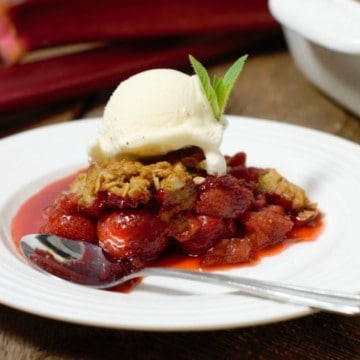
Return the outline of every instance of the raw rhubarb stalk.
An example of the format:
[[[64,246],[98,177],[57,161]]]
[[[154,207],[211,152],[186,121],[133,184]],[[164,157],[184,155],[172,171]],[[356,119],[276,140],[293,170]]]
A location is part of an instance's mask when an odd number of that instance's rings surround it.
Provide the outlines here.
[[[147,69],[157,67],[165,67],[180,68],[186,66],[189,71],[188,54],[192,54],[201,61],[206,61],[232,52],[241,53],[249,46],[268,38],[269,32],[258,34],[237,34],[188,40],[183,40],[175,44],[166,42],[136,44],[128,43],[108,46],[70,55],[51,58],[39,61],[0,68],[0,114],[7,114],[65,100],[77,98],[81,96],[114,87],[122,80],[135,73]]]
[[[5,60],[10,63],[18,60],[26,53],[36,49],[69,43],[86,42],[109,40],[208,34],[222,32],[272,28],[278,26],[268,11],[267,0],[201,0],[193,1],[186,0],[180,1],[158,0],[134,0],[130,1],[116,0],[19,0],[17,1],[0,2],[0,52]]]

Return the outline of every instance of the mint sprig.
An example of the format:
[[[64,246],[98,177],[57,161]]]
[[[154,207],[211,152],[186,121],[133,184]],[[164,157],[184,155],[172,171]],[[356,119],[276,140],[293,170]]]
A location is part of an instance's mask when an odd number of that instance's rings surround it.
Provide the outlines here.
[[[228,99],[237,79],[242,71],[245,62],[247,58],[247,54],[241,57],[230,67],[222,78],[220,77],[214,76],[212,84],[208,72],[202,64],[191,55],[189,55],[189,60],[193,67],[195,72],[199,78],[202,89],[204,94],[208,100],[214,115],[219,122],[223,113]]]

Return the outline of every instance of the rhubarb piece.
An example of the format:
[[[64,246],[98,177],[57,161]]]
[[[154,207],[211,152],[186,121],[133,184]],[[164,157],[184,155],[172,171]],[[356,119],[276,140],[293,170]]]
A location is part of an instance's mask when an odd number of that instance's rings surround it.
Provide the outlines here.
[[[98,40],[125,39],[206,34],[216,34],[220,32],[228,32],[279,27],[268,11],[267,0],[222,0],[206,0],[190,2],[161,0],[143,1],[127,1],[126,4],[117,0],[102,0],[101,4],[95,0],[74,0],[64,2],[60,0],[22,0],[0,4],[0,51],[7,62],[16,62],[26,53],[36,49],[64,44],[94,41]]]
[[[0,68],[0,114],[7,114],[11,112],[33,108],[61,101],[72,99],[116,86],[119,82],[133,74],[150,68],[163,67],[169,67],[178,68],[188,66],[188,54],[194,54],[200,61],[204,61],[228,54],[242,48],[250,46],[269,38],[270,33],[236,34],[179,41],[170,43],[165,41],[150,45],[145,43],[120,43],[65,56],[57,57],[29,63]]]
[[[213,246],[216,241],[220,238],[228,236],[229,228],[226,220],[220,217],[203,215],[199,215],[195,216],[191,216],[183,219],[184,225],[183,232],[172,234],[180,248],[188,254],[195,255],[203,254]]]
[[[208,177],[205,181],[199,188],[200,193],[197,201],[195,205],[195,211],[198,213],[213,216],[218,216],[226,218],[236,218],[242,215],[247,210],[248,210],[252,203],[254,198],[253,193],[246,187],[242,181],[230,175],[227,175],[219,177]]]
[[[245,215],[242,219],[242,224],[245,230],[246,235],[251,241],[255,249],[263,249],[267,247],[272,246],[281,242],[286,238],[286,234],[292,230],[294,224],[281,206],[275,205],[269,205],[257,211],[251,211],[245,214]]]
[[[252,243],[250,239],[245,237],[246,238],[226,238],[221,240],[203,256],[202,260],[201,265],[205,267],[208,266],[217,266],[225,264],[238,264],[250,261],[252,256],[253,247]]]
[[[190,255],[198,255],[203,254],[207,251],[220,239],[224,237],[228,236],[228,228],[226,220],[220,217],[216,216],[199,215],[194,218],[188,220],[191,222],[195,221],[199,223],[199,225],[194,233],[190,235],[188,240],[184,241],[185,234],[177,234],[176,240],[181,249],[186,253]],[[184,231],[187,233],[187,230]]]

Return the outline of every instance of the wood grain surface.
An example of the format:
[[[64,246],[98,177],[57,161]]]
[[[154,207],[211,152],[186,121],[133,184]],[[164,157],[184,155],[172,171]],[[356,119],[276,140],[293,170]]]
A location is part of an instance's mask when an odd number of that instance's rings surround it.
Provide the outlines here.
[[[360,359],[360,318],[321,313],[289,321],[253,327],[203,332],[176,332],[172,333],[112,330],[63,323],[28,314],[0,305],[0,359],[48,359],[211,359],[304,359],[339,360]],[[293,62],[285,46],[281,44],[264,50],[251,53],[244,71],[230,99],[227,110],[229,114],[243,115],[277,120],[282,122],[302,125],[340,136],[360,144],[360,119],[346,110],[313,87],[299,72]],[[103,93],[64,104],[58,104],[50,109],[42,109],[4,121],[0,131],[0,136],[7,136],[33,127],[81,118],[101,116],[103,107],[110,93]],[[211,73],[221,74],[233,60],[229,58],[211,65]]]

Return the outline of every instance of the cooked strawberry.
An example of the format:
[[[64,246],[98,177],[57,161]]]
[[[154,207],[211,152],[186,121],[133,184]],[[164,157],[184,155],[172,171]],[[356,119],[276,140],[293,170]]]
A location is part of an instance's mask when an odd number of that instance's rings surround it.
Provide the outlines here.
[[[245,237],[246,238],[229,238],[223,239],[216,243],[204,256],[201,262],[202,266],[216,266],[228,264],[236,264],[246,262],[251,259],[252,251],[252,243],[250,239]]]
[[[245,152],[239,152],[231,156],[226,156],[226,161],[228,166],[232,167],[237,166],[245,166],[246,162],[246,157],[247,157]]]
[[[63,193],[59,195],[56,199],[54,203],[50,208],[46,209],[45,213],[50,209],[54,208],[55,209],[60,212],[67,214],[78,214],[78,202],[79,198],[76,194],[69,192],[71,193]]]
[[[123,209],[127,207],[136,208],[141,205],[145,204],[150,200],[148,195],[147,193],[142,196],[137,196],[136,198],[132,198],[128,196],[121,196],[114,194],[110,192],[106,192],[108,193],[105,193],[105,202],[107,207]]]
[[[98,233],[99,245],[109,254],[119,259],[132,259],[136,258],[142,261],[151,259],[159,255],[165,249],[169,242],[167,225],[163,222],[154,214],[149,211],[137,209],[125,209],[111,212],[103,216],[98,223]]]
[[[223,217],[224,218],[236,218],[243,214],[251,205],[254,199],[253,193],[246,187],[242,181],[230,175],[227,175],[219,177],[208,177],[204,183],[199,188],[199,195],[195,207],[197,213],[206,215]]]
[[[262,171],[262,169],[254,167],[250,167],[246,166],[246,154],[243,152],[239,152],[233,156],[226,158],[228,167],[228,174],[232,175],[239,179],[243,179],[249,182],[253,181],[257,181],[258,178]]]
[[[58,235],[69,239],[78,240],[82,240],[90,242],[95,243],[97,242],[96,227],[96,223],[93,221],[83,216],[79,215],[69,215],[57,210],[55,210],[49,214],[48,220],[45,224],[40,230],[43,233],[48,233]]]
[[[256,212],[252,211],[245,214],[242,220],[246,234],[252,241],[256,249],[261,249],[267,246],[276,244],[285,239],[288,232],[293,228],[294,224],[285,212],[282,207],[275,205],[270,205],[261,209]]]
[[[102,192],[99,192],[89,206],[86,206],[82,204],[80,205],[79,203],[79,211],[86,216],[94,219],[98,219],[99,217],[103,215],[106,210],[107,204],[107,197],[106,193]]]
[[[49,233],[58,235],[67,238],[77,240],[83,240],[95,243],[97,242],[96,226],[96,222],[88,218],[80,213],[77,206],[78,197],[74,194],[71,193],[67,194],[63,194],[56,199],[53,206],[49,207],[45,210],[44,215],[46,221],[40,230],[43,233]]]
[[[173,235],[182,249],[186,252],[193,255],[202,254],[212,247],[215,242],[220,239],[227,236],[234,231],[234,227],[229,222],[222,218],[213,216],[202,215],[198,215],[193,217],[189,217],[188,221],[185,225],[184,231]]]
[[[241,179],[247,181],[248,183],[252,183],[257,181],[259,177],[262,172],[262,169],[257,168],[253,167],[247,167],[243,166],[238,166],[230,167],[228,173],[233,176],[239,179]]]
[[[181,213],[176,217],[172,219],[169,225],[169,235],[179,242],[184,242],[189,240],[201,229],[202,223],[198,216],[194,216],[193,214],[189,213]]]

